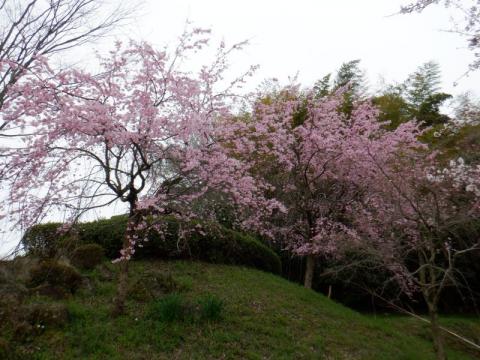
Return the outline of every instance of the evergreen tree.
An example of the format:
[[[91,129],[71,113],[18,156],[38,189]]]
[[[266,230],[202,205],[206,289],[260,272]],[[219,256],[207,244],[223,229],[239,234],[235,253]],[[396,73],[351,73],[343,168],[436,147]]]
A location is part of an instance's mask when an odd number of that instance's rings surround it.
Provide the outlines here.
[[[345,92],[343,93],[344,102],[340,110],[348,116],[350,117],[353,107],[354,102],[362,98],[365,94],[367,86],[366,87],[365,73],[359,68],[360,60],[356,59],[342,64],[337,72],[333,89],[335,91],[343,88]]]
[[[433,94],[438,92],[440,90],[441,78],[441,72],[439,64],[433,61],[429,61],[418,67],[416,71],[409,75],[404,84],[405,88],[405,93],[407,101],[412,105],[418,108]]]
[[[387,87],[377,96],[373,98],[373,102],[376,104],[380,111],[379,119],[382,121],[391,121],[387,128],[393,129],[397,128],[400,124],[408,121],[414,118],[423,126],[433,126],[432,134],[449,121],[451,119],[445,114],[441,113],[441,107],[447,99],[451,98],[451,95],[441,91],[441,73],[439,65],[436,62],[430,61],[418,67],[416,71],[409,75],[405,82],[399,85],[391,85]]]
[[[322,98],[328,96],[331,92],[331,84],[330,86],[331,80],[331,73],[330,73],[326,75],[321,79],[316,81],[313,88],[314,93],[316,98]]]
[[[403,94],[403,87],[397,85],[395,86],[388,86],[380,95],[373,98],[373,102],[380,111],[379,118],[380,122],[390,122],[386,127],[391,130],[396,129],[401,124],[410,121],[412,118],[410,108]]]
[[[336,77],[334,81],[334,91],[347,85],[349,88],[348,92],[355,98],[362,98],[366,91],[366,83],[364,71],[360,69],[360,59],[356,59],[342,64],[337,72]]]
[[[429,61],[421,66],[413,73],[408,77],[404,84],[405,90],[405,98],[411,108],[409,113],[425,126],[433,126],[446,123],[450,118],[446,115],[440,113],[440,108],[446,100],[452,97],[451,95],[440,91],[441,89],[441,72],[439,64],[433,61]]]

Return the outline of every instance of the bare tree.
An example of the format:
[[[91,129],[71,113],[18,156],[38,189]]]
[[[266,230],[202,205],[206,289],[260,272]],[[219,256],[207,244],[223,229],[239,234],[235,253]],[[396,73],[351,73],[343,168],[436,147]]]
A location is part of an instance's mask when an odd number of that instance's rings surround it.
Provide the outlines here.
[[[116,8],[107,10],[105,1],[97,0],[0,0],[0,111],[8,97],[8,89],[17,82],[33,64],[36,58],[54,54],[96,40],[121,23],[128,15],[128,9],[120,3]],[[6,131],[9,121],[0,118],[0,133]]]
[[[418,0],[402,6],[400,12],[404,14],[408,14],[417,12],[419,13],[432,5],[442,4],[447,8],[451,10],[451,14],[457,16],[453,20],[453,28],[450,32],[458,33],[466,38],[469,49],[473,52],[474,58],[466,73],[480,69],[480,0]]]

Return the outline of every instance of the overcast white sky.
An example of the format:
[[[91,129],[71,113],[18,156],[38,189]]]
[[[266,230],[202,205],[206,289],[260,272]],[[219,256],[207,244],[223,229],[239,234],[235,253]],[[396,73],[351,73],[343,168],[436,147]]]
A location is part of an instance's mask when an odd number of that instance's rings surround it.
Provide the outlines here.
[[[247,64],[253,63],[261,66],[256,78],[257,82],[266,77],[276,77],[283,80],[299,71],[299,80],[307,86],[327,73],[335,71],[342,62],[360,58],[373,87],[381,74],[388,80],[401,81],[419,65],[430,60],[436,60],[442,67],[445,90],[457,93],[469,89],[474,91],[480,77],[479,72],[461,80],[459,86],[454,89],[452,85],[465,71],[472,57],[463,38],[458,35],[443,31],[451,28],[449,11],[439,6],[430,8],[421,14],[388,16],[398,12],[401,4],[409,2],[404,0],[299,0],[295,1],[279,0],[275,1],[255,0],[232,1],[210,0],[192,1],[187,0],[167,1],[150,0],[145,3],[136,23],[129,28],[128,35],[161,45],[182,31],[184,19],[189,18],[199,26],[211,28],[215,34],[222,37],[229,43],[250,38],[251,44],[245,51],[245,56],[238,61]]]
[[[245,68],[252,64],[259,64],[260,68],[255,78],[251,80],[250,87],[255,88],[264,78],[275,77],[284,82],[298,72],[300,82],[306,87],[329,72],[334,72],[342,62],[360,58],[362,67],[366,70],[370,84],[374,89],[381,75],[388,81],[402,81],[421,64],[430,60],[436,60],[442,68],[444,91],[456,94],[470,90],[478,94],[479,71],[461,79],[458,86],[452,86],[465,72],[473,57],[461,36],[443,31],[451,28],[449,11],[440,7],[433,7],[421,14],[389,16],[399,11],[400,5],[409,1],[391,0],[279,0],[275,1],[257,0],[203,0],[199,1],[187,0],[166,1],[162,0],[146,0],[133,21],[128,26],[116,31],[116,38],[121,40],[129,38],[145,40],[159,46],[173,42],[182,31],[187,17],[197,26],[211,28],[218,39],[222,38],[228,43],[250,39],[250,46],[240,55],[235,58],[234,68]],[[101,51],[114,40],[110,38],[95,46],[89,46],[78,52],[80,61],[91,62],[90,52],[94,47]],[[4,253],[16,243],[19,234],[8,233],[0,236],[0,254]]]

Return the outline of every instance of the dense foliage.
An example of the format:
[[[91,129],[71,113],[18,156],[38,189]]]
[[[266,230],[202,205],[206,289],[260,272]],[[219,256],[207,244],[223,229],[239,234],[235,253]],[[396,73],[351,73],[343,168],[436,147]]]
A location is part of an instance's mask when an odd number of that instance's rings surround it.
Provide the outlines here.
[[[7,191],[0,215],[27,230],[22,240],[26,253],[38,262],[30,273],[30,290],[43,297],[50,291],[69,296],[77,290],[83,277],[72,267],[56,260],[65,255],[76,267],[93,271],[105,255],[120,264],[114,315],[123,313],[129,292],[128,261],[133,258],[191,259],[217,263],[244,265],[276,273],[281,271],[280,259],[269,247],[245,231],[267,240],[282,254],[302,261],[304,286],[312,288],[320,276],[331,287],[342,273],[342,287],[349,279],[373,292],[382,287],[387,303],[397,298],[422,301],[428,311],[437,358],[445,359],[444,342],[437,315],[445,295],[452,287],[467,288],[473,276],[469,264],[477,259],[480,248],[477,220],[480,215],[480,165],[477,152],[480,106],[465,98],[455,113],[448,116],[441,109],[452,96],[441,91],[439,64],[425,62],[402,83],[390,85],[370,96],[359,60],[343,63],[334,77],[328,74],[307,90],[294,83],[246,98],[238,93],[255,67],[238,76],[227,77],[229,56],[246,43],[239,43],[228,47],[221,41],[211,62],[199,66],[196,54],[208,48],[210,31],[188,26],[174,47],[159,50],[144,42],[117,43],[107,56],[98,56],[99,74],[73,66],[62,70],[53,69],[46,48],[22,58],[23,51],[0,55],[0,115],[2,136],[15,136],[19,144],[0,148],[0,178]],[[187,317],[182,298],[175,294],[154,304],[151,314],[164,321],[183,320]],[[119,204],[126,215],[90,222],[80,222],[85,213]],[[478,7],[472,6],[467,15],[470,46],[478,48]],[[223,302],[212,298],[198,304],[210,318],[219,318]],[[84,4],[84,13],[94,1],[58,1],[45,11],[60,16],[69,3]],[[403,8],[403,12],[421,11],[437,1],[420,1]],[[66,41],[73,43],[96,35],[96,30]],[[54,215],[63,214],[63,223],[44,223]],[[54,40],[52,46],[62,49],[66,44]],[[72,11],[74,30],[79,12]],[[58,33],[71,35],[71,26]]]
[[[195,222],[188,224],[183,224],[172,217],[166,217],[164,223],[164,229],[161,233],[151,230],[142,246],[138,248],[135,254],[135,259],[149,258],[172,259],[192,259],[215,263],[233,264],[248,266],[274,273],[280,273],[281,269],[280,259],[273,251],[256,239],[248,235],[236,231],[213,225],[208,226]],[[111,259],[117,258],[122,246],[128,219],[127,216],[115,216],[110,219],[105,219],[77,224],[76,233],[81,244],[95,243],[105,248],[105,255]],[[62,241],[51,243],[53,239],[59,239],[46,236],[61,225],[49,223],[37,225],[28,230],[22,241],[27,253],[34,254],[45,247],[44,241],[48,241],[48,245],[56,249],[59,255],[63,252]],[[83,249],[86,245],[77,248],[72,254],[73,256]],[[180,238],[181,228],[190,230],[183,232],[184,236]]]

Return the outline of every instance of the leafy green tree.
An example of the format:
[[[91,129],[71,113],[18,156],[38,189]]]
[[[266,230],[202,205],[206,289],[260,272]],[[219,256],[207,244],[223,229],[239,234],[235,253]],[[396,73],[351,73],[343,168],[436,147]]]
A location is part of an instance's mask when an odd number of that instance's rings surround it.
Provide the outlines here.
[[[351,92],[352,96],[359,98],[359,97],[363,96],[366,90],[366,83],[364,71],[360,69],[360,59],[356,59],[342,64],[337,72],[334,82],[334,89],[336,90],[340,88],[349,85],[349,92]]]
[[[430,135],[429,143],[432,149],[440,151],[446,164],[453,159],[462,158],[468,164],[480,164],[480,102],[468,93],[459,96],[455,99],[454,120],[445,126],[441,128],[441,131],[437,131]]]
[[[441,107],[447,99],[453,98],[450,94],[445,93],[441,91],[441,73],[439,65],[436,62],[430,61],[418,67],[416,71],[409,75],[407,79],[401,84],[388,86],[377,96],[373,98],[373,102],[379,109],[380,113],[379,120],[384,121],[390,121],[388,128],[392,130],[396,128],[401,124],[414,118],[423,126],[432,126],[431,136],[449,122],[450,118],[441,112]]]
[[[337,72],[334,82],[333,91],[336,91],[343,88],[344,92],[343,96],[344,100],[340,110],[348,116],[350,116],[352,112],[354,102],[363,98],[365,95],[367,88],[364,70],[360,69],[360,60],[356,59],[342,64]]]
[[[376,105],[380,112],[379,116],[379,120],[383,122],[390,122],[386,127],[390,130],[394,130],[401,124],[406,122],[412,119],[410,108],[406,100],[403,95],[403,90],[402,86],[389,86],[383,93],[373,98],[372,100],[375,106]]]
[[[433,61],[429,61],[422,65],[408,77],[404,84],[405,90],[405,98],[410,108],[409,111],[412,117],[416,118],[418,122],[425,126],[434,126],[440,124],[445,124],[450,118],[440,112],[440,108],[446,100],[452,97],[451,95],[441,91],[441,72],[439,64]]]
[[[315,95],[316,98],[322,98],[327,96],[332,93],[331,92],[331,73],[330,73],[326,75],[321,79],[317,81],[316,81],[313,87],[313,91]]]
[[[439,92],[441,83],[441,73],[439,64],[433,61],[429,61],[418,67],[416,71],[409,75],[404,84],[406,92],[405,93],[407,101],[413,106],[418,107],[433,94]]]
[[[450,119],[449,116],[440,112],[440,108],[443,103],[448,99],[452,98],[452,95],[444,93],[435,93],[428,97],[425,101],[421,103],[418,109],[414,109],[413,113],[418,120],[425,126],[433,126],[442,124],[446,124]]]

